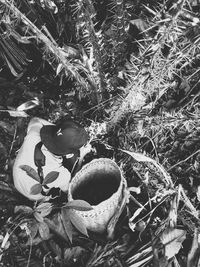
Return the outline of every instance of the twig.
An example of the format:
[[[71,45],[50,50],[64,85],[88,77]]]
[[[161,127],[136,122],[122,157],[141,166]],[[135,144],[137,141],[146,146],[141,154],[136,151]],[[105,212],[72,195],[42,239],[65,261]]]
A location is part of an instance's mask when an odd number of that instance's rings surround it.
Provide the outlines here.
[[[181,161],[180,161],[174,165],[167,169],[169,170],[166,171],[169,171],[173,169],[177,166],[186,161],[192,157],[200,152],[200,149],[198,150],[189,156],[185,159]]]
[[[9,151],[7,159],[5,165],[4,170],[5,168],[5,172],[8,168],[8,161],[12,151],[16,137],[17,131],[17,123],[15,123],[15,129],[12,141]]]
[[[32,240],[33,242],[31,235],[30,236],[30,248],[28,258],[27,267],[29,267],[31,257],[32,249]]]

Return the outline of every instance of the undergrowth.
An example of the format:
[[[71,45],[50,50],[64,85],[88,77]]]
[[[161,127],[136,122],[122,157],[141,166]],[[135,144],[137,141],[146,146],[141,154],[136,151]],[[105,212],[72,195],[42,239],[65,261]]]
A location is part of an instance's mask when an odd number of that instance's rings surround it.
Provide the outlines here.
[[[0,0],[0,59],[1,69],[0,88],[1,92],[0,101],[0,134],[1,138],[0,149],[1,163],[0,172],[0,183],[1,196],[0,211],[1,221],[0,236],[1,266],[160,266],[172,266],[169,254],[165,255],[162,249],[168,241],[173,248],[176,237],[183,248],[172,259],[176,266],[195,266],[188,254],[199,228],[199,209],[200,191],[199,174],[200,145],[199,136],[200,130],[199,85],[200,51],[200,12],[198,0],[156,1],[107,0],[98,1],[94,0],[64,1],[60,0],[34,1],[25,0],[21,1]],[[18,194],[13,186],[12,179],[12,166],[18,150],[23,141],[29,116],[40,116],[55,122],[66,116],[75,117],[91,130],[96,127],[98,133],[94,142],[95,149],[99,152],[98,156],[111,157],[118,163],[126,178],[130,191],[131,197],[117,224],[115,234],[112,240],[107,240],[106,236],[92,233],[87,237],[84,227],[78,230],[71,226],[70,237],[66,235],[66,227],[62,223],[62,216],[56,211],[52,214],[35,215],[38,207]],[[137,157],[133,160],[121,150],[142,153],[144,162],[137,162]],[[152,157],[160,166],[148,161]],[[18,213],[20,207],[25,210],[23,214]],[[166,184],[169,178],[171,185]],[[74,238],[72,245],[72,234]]]

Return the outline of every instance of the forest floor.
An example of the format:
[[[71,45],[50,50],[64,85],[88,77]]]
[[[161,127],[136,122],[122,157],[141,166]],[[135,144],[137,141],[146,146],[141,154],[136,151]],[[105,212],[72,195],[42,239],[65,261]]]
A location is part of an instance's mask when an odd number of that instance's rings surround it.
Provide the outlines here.
[[[129,112],[114,129],[107,125],[106,119],[99,123],[81,115],[85,110],[78,107],[71,99],[67,93],[65,97],[55,96],[55,91],[44,90],[41,95],[40,87],[33,80],[27,83],[26,79],[16,83],[1,78],[1,96],[2,110],[5,110],[5,106],[15,113],[1,112],[0,130],[1,138],[0,146],[1,166],[0,180],[1,198],[0,212],[1,216],[1,266],[124,266],[186,266],[188,254],[191,248],[194,233],[199,228],[199,214],[200,184],[199,180],[200,134],[198,94],[194,95],[181,113],[175,109],[169,110],[162,110],[156,114],[150,114],[154,111],[147,111]],[[30,117],[42,117],[54,122],[61,118],[69,115],[79,119],[95,136],[93,144],[97,149],[99,157],[106,157],[113,158],[121,168],[126,179],[131,197],[117,223],[114,236],[109,240],[106,235],[90,233],[88,239],[74,231],[75,238],[72,244],[57,235],[43,234],[41,239],[35,228],[38,222],[25,213],[20,215],[16,211],[16,207],[32,207],[32,203],[22,197],[13,187],[12,174],[12,167],[18,150],[22,144]],[[29,232],[22,227],[28,220],[32,222]],[[135,153],[132,157],[122,150]],[[27,117],[21,117],[20,112],[26,112]],[[176,260],[180,265],[170,265]],[[155,163],[160,163],[160,169]]]
[[[0,84],[0,266],[17,267],[51,267],[140,267],[144,266],[163,267],[198,267],[200,247],[199,243],[200,177],[200,99],[199,88],[200,54],[199,49],[200,37],[199,1],[162,1],[149,3],[138,1],[124,1],[109,1],[115,6],[104,5],[105,1],[69,1],[65,6],[63,1],[23,1],[26,5],[24,9],[16,4],[17,8],[9,1],[0,1],[0,5],[3,24],[0,34],[1,55]],[[21,195],[14,188],[12,170],[15,159],[25,137],[28,123],[32,117],[39,117],[55,123],[64,118],[71,117],[80,122],[90,134],[92,146],[96,154],[88,154],[84,163],[94,158],[109,158],[117,163],[125,180],[124,191],[114,219],[107,228],[107,232],[100,234],[87,230],[79,223],[78,228],[70,221],[71,228],[67,230],[68,219],[63,212],[63,199],[59,199],[58,203],[33,203]],[[71,6],[76,7],[73,15]],[[98,24],[95,20],[95,8]],[[87,3],[94,3],[93,8]],[[52,37],[47,29],[52,30]],[[10,29],[10,19],[13,23]]]

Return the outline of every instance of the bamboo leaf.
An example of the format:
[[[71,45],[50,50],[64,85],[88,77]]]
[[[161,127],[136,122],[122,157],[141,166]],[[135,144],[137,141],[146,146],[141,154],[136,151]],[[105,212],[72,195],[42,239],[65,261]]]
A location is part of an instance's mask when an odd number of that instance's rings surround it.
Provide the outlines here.
[[[39,225],[39,230],[38,228],[41,238],[44,240],[48,240],[50,235],[50,231],[48,226],[47,223],[43,222],[40,222]]]
[[[9,59],[8,59],[6,55],[4,55],[4,60],[5,58],[6,63],[10,70],[13,75],[14,76],[18,78],[20,78],[21,74],[18,73],[17,70],[16,71],[13,65]],[[18,71],[23,71],[21,69],[19,70],[18,68]],[[18,67],[16,66],[15,66],[16,68]]]
[[[61,217],[65,231],[71,243],[72,243],[72,239],[73,229],[72,224],[70,220],[70,217],[69,210],[63,207],[61,210]]]
[[[38,182],[40,182],[40,178],[38,174],[31,166],[25,165],[20,165],[22,166],[18,166],[27,173],[27,175],[28,175],[32,178]]]
[[[59,172],[53,171],[49,173],[48,173],[45,178],[43,182],[43,186],[44,185],[54,182],[57,178],[59,176]]]
[[[30,193],[34,195],[40,194],[42,190],[42,185],[38,183],[34,185],[31,187]]]
[[[87,228],[86,227],[84,223],[84,222],[80,216],[71,210],[69,210],[70,222],[71,220],[71,222],[78,231],[87,236],[88,236]]]
[[[19,111],[23,111],[31,109],[39,105],[40,103],[39,104],[39,100],[36,96],[35,99],[28,101],[24,103],[19,106],[18,106],[16,110]]]
[[[88,211],[93,209],[93,207],[87,202],[83,200],[74,200],[69,202],[68,202],[65,207],[69,209],[73,209],[83,211]]]
[[[64,67],[63,64],[60,63],[57,68],[56,71],[56,76],[58,76],[58,75]]]
[[[9,110],[0,110],[0,112],[5,112],[10,113],[8,114],[12,117],[28,117],[29,115],[23,111]]]

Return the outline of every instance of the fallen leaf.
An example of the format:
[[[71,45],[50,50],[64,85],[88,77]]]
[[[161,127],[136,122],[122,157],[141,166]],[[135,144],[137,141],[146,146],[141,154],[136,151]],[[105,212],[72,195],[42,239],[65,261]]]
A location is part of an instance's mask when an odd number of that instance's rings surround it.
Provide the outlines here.
[[[10,116],[15,117],[28,117],[29,115],[23,111],[8,110],[0,110],[0,112],[5,112],[9,113]]]
[[[187,261],[187,267],[195,267],[199,266],[200,262],[199,263],[200,249],[199,235],[198,230],[199,229],[195,228],[193,240],[191,248],[188,254]]]
[[[177,229],[168,229],[164,231],[161,236],[160,239],[162,243],[165,247],[165,255],[167,259],[171,259],[173,257],[178,253],[182,245],[182,243],[185,239],[186,237],[186,232],[185,230]]]

